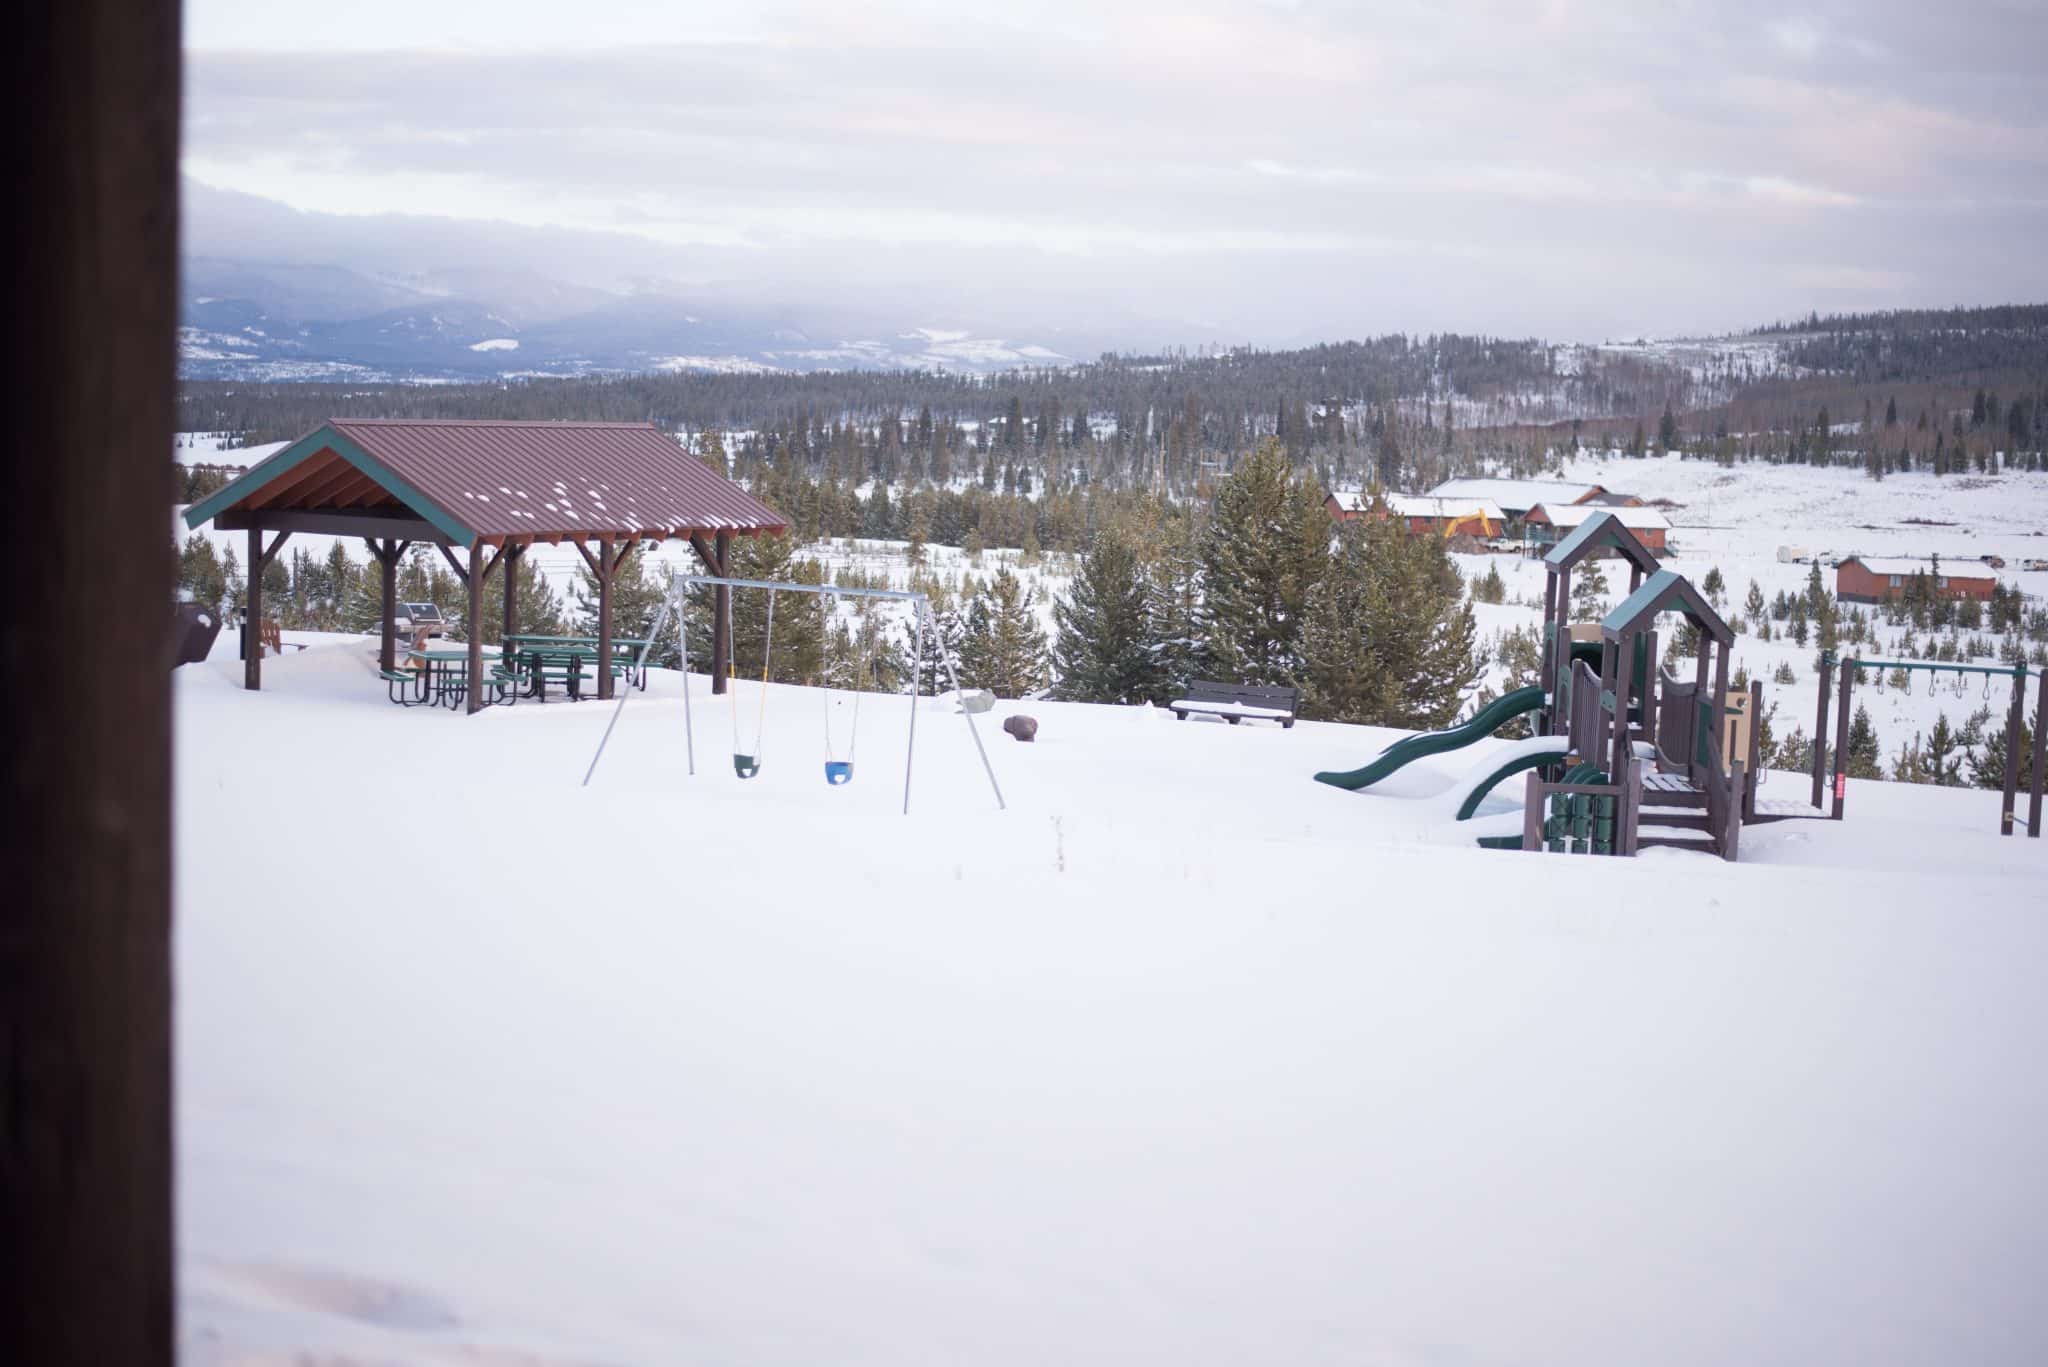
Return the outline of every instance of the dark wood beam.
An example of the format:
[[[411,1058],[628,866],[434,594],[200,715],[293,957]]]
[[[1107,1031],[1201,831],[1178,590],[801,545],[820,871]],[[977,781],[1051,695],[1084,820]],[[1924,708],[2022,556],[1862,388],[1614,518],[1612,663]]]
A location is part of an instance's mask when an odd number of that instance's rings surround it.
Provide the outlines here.
[[[504,554],[507,558],[502,598],[503,616],[501,643],[516,633],[519,589],[518,568],[526,547],[517,543],[510,543],[505,548]]]
[[[607,535],[600,538],[597,560],[599,585],[597,687],[599,700],[606,700],[613,696],[611,664],[613,633],[613,577],[618,562],[613,559],[613,539]]]
[[[261,548],[261,562],[257,569],[266,568],[275,558],[291,534],[291,530],[280,530],[267,547]],[[252,528],[252,547],[258,546],[259,536],[257,530]]]
[[[714,588],[713,664],[711,673],[713,694],[723,694],[728,690],[732,633],[732,600],[730,586],[720,585]],[[728,530],[719,530],[715,536],[717,577],[728,577],[733,534]]]
[[[355,537],[383,536],[418,541],[447,541],[447,536],[432,524],[407,513],[392,514],[381,511],[355,512],[328,509],[280,510],[231,510],[222,512],[214,521],[219,530],[286,530],[313,534]]]
[[[175,564],[167,529],[176,355],[180,16],[176,0],[30,0],[11,11],[2,100],[11,207],[0,230],[13,282],[0,317],[10,456],[0,462],[0,494],[17,514],[10,592],[0,599],[0,637],[10,661],[0,688],[0,747],[8,812],[0,834],[0,1241],[7,1308],[0,1312],[0,1362],[58,1367],[104,1364],[169,1367],[175,1356],[172,1214],[171,970],[171,716],[168,660]],[[57,664],[62,680],[37,680],[40,661]]]
[[[470,566],[465,578],[468,591],[468,601],[464,627],[467,640],[467,675],[466,706],[468,714],[474,715],[483,709],[482,601],[484,585],[489,573],[489,561],[479,567],[477,560],[484,550],[480,543],[469,549]]]
[[[629,537],[624,540],[616,555],[611,558],[608,573],[615,576],[627,557],[632,553],[637,543],[635,538]]]
[[[578,540],[571,543],[575,548],[592,574],[602,581],[606,576],[597,559],[593,557],[591,553],[582,541]]]
[[[263,651],[260,628],[262,619],[262,582],[265,563],[261,530],[252,528],[247,533],[247,566],[245,584],[245,608],[241,642],[245,669],[245,690],[260,691]]]
[[[467,585],[470,580],[469,570],[453,554],[448,544],[444,543],[437,543],[438,549],[457,577],[459,581]]]

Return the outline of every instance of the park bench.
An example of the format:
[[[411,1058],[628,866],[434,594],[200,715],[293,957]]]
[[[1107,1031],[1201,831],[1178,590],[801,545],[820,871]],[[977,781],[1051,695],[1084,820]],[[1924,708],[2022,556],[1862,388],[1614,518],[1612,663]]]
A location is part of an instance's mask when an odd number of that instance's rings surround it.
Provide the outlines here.
[[[1195,681],[1189,685],[1187,696],[1173,700],[1168,706],[1178,719],[1184,721],[1190,713],[1217,715],[1234,725],[1247,718],[1277,721],[1285,728],[1293,727],[1299,700],[1299,690],[1293,687],[1279,686],[1243,685],[1210,681]]]

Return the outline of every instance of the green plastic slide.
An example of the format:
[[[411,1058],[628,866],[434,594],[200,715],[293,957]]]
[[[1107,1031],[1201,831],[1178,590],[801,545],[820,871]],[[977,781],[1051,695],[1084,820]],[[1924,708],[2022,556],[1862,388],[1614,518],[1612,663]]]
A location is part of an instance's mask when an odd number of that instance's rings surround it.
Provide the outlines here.
[[[1459,749],[1487,737],[1511,719],[1542,707],[1546,693],[1537,685],[1514,690],[1491,703],[1467,722],[1444,731],[1418,734],[1392,743],[1371,762],[1355,771],[1323,771],[1314,776],[1316,780],[1351,792],[1367,788],[1415,759]]]

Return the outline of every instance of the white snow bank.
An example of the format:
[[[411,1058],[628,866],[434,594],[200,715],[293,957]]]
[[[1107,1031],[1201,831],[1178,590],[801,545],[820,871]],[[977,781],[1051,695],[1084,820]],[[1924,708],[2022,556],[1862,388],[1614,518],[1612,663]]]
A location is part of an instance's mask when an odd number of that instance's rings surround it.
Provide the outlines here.
[[[1033,702],[1039,741],[1020,746],[978,718],[1011,807],[997,811],[960,718],[920,715],[913,817],[899,817],[906,700],[867,698],[853,785],[825,787],[821,693],[770,689],[760,778],[732,777],[733,708],[697,695],[697,778],[685,778],[679,680],[661,672],[629,705],[593,787],[576,786],[608,713],[594,704],[500,707],[477,718],[387,705],[356,638],[267,662],[262,695],[235,690],[230,660],[177,671],[177,915],[181,1332],[187,1362],[264,1360],[811,1363],[2032,1363],[2048,1352],[2048,1194],[2035,1178],[2048,1133],[2048,1085],[2033,1058],[2048,1020],[2044,842],[1996,839],[1990,794],[1855,785],[1850,818],[1745,831],[1742,866],[1680,852],[1627,862],[1437,847],[1380,814],[1414,806],[1333,791],[1309,776],[1391,738],[1364,728],[1158,725],[1158,711]],[[736,699],[746,741],[759,694],[743,683]],[[1466,755],[1418,764],[1440,783]]]

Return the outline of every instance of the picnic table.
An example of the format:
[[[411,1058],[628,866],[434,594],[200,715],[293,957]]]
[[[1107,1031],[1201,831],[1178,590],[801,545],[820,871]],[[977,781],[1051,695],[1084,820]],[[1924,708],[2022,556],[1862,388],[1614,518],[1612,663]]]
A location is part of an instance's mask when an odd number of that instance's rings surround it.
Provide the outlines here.
[[[647,684],[645,666],[639,662],[640,653],[652,644],[648,638],[614,637],[612,661],[599,662],[599,640],[593,636],[574,636],[516,633],[506,636],[507,648],[514,654],[522,681],[528,685],[528,695],[545,701],[548,681],[562,682],[571,700],[581,700],[582,666],[586,663],[615,670],[644,691]]]
[[[420,697],[456,709],[466,700],[468,685],[468,667],[469,653],[467,649],[425,649],[413,647],[404,652],[421,672]],[[498,657],[496,652],[489,652],[484,658],[495,661]]]

